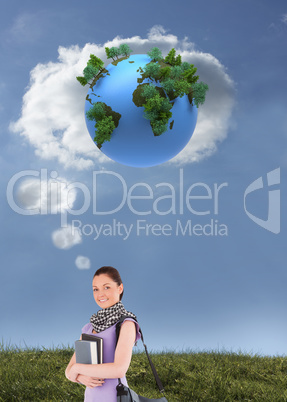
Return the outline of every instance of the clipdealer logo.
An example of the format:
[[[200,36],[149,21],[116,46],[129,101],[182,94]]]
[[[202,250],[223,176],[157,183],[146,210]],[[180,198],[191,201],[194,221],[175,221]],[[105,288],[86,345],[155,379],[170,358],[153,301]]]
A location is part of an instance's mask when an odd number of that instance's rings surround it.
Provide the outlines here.
[[[109,223],[85,224],[79,219],[72,219],[72,229],[85,236],[94,236],[95,241],[101,236],[121,236],[125,241],[133,232],[137,235],[169,236],[173,234],[177,235],[216,236],[228,236],[228,226],[219,221],[219,201],[224,196],[220,193],[229,186],[227,182],[210,185],[200,182],[184,186],[184,173],[182,167],[179,171],[179,180],[175,185],[163,181],[152,186],[144,182],[135,183],[129,188],[124,178],[118,173],[111,171],[93,171],[91,189],[83,183],[79,182],[68,183],[64,180],[59,180],[57,171],[51,171],[49,175],[47,169],[35,170],[27,170],[16,173],[8,182],[6,195],[8,203],[12,210],[21,215],[34,215],[61,214],[61,229],[71,226],[68,222],[68,216],[82,216],[90,209],[94,215],[103,216],[114,215],[122,209],[127,207],[132,214],[141,217],[153,214],[160,216],[170,215],[187,216],[184,212],[191,213],[192,220],[177,219],[174,228],[170,221],[164,224],[150,223],[144,219],[138,219],[133,223],[129,225],[114,219]],[[246,205],[246,200],[250,194],[263,188],[263,178],[259,177],[248,186],[244,193],[244,210],[248,217],[259,226],[275,234],[280,233],[280,190],[273,187],[280,184],[280,168],[267,173],[267,185],[271,188],[268,193],[268,219],[264,220],[249,212]],[[121,189],[115,193],[121,199],[117,201],[117,207],[108,210],[104,194],[99,188],[103,189],[107,175]],[[25,181],[34,181],[32,187],[26,187],[26,199],[36,199],[37,203],[26,205],[26,209],[18,203],[15,196]],[[79,207],[73,208],[77,193],[81,193],[82,202]],[[198,221],[200,216],[204,216],[204,224]],[[210,222],[205,219],[211,217]],[[102,209],[98,208],[100,202]],[[262,203],[266,201],[262,197]]]
[[[123,209],[128,209],[131,213],[139,218],[129,225],[116,219],[110,219],[108,223],[101,223],[103,219],[98,219],[97,224],[85,224],[79,219],[72,219],[72,230],[86,236],[93,236],[95,240],[102,236],[120,236],[125,240],[133,233],[137,236],[170,236],[174,234],[178,236],[228,236],[228,226],[219,221],[219,212],[222,194],[229,183],[216,183],[208,184],[201,182],[187,184],[184,180],[184,172],[182,168],[178,170],[179,176],[175,183],[161,182],[151,185],[145,182],[137,182],[129,187],[125,179],[118,173],[111,171],[93,171],[91,187],[79,182],[68,183],[60,181],[56,170],[49,173],[46,168],[39,171],[28,170],[17,173],[10,179],[7,188],[7,199],[10,206],[15,212],[22,215],[51,214],[61,213],[61,229],[71,226],[68,222],[69,217],[85,215],[88,210],[97,216],[114,217]],[[152,223],[142,218],[150,215],[152,221],[155,215],[160,216],[172,215],[180,218],[174,224],[174,219],[164,223]],[[35,200],[24,208],[16,197],[20,192],[25,200]],[[112,197],[105,196],[105,190],[112,183],[114,189]],[[69,203],[68,197],[76,192],[79,196],[76,203]],[[34,183],[28,186],[26,181]],[[35,187],[38,187],[36,196]]]
[[[249,212],[246,207],[246,199],[247,195],[264,188],[262,176],[257,179],[250,184],[246,189],[244,195],[244,209],[248,217],[258,225],[267,230],[275,234],[280,234],[280,189],[274,187],[280,185],[280,167],[267,173],[267,182],[268,188],[272,187],[268,192],[268,216],[266,221],[262,219]]]

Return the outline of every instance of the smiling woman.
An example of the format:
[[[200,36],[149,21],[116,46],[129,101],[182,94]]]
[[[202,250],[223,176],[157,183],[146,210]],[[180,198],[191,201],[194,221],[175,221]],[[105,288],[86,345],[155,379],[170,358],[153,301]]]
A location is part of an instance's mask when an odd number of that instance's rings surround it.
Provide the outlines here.
[[[95,300],[98,305],[103,308],[107,308],[112,306],[122,299],[123,293],[123,286],[120,275],[116,270],[111,267],[104,267],[99,270],[95,273],[93,280],[93,291]],[[102,272],[102,274],[97,274],[98,271]]]
[[[85,398],[85,402],[104,401],[113,402],[117,402],[116,386],[120,377],[122,384],[127,385],[125,374],[130,364],[134,344],[140,337],[139,327],[136,321],[136,317],[133,313],[126,311],[121,301],[123,294],[123,284],[120,276],[118,272],[115,268],[109,266],[105,266],[97,270],[93,278],[93,288],[94,298],[101,310],[91,316],[90,322],[82,328],[82,334],[95,334],[103,339],[103,364],[82,364],[76,363],[76,357],[74,353],[66,369],[65,374],[70,381],[77,382],[86,385]],[[116,341],[116,325],[123,316],[127,317],[122,324],[118,341]]]

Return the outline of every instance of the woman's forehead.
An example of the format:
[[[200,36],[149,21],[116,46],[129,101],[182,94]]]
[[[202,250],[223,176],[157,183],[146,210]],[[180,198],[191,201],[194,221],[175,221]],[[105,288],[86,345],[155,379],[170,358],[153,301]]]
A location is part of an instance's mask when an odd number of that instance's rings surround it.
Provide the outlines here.
[[[111,278],[108,275],[104,274],[100,274],[102,275],[95,276],[93,279],[93,285],[102,285],[107,283],[111,283],[113,282]]]

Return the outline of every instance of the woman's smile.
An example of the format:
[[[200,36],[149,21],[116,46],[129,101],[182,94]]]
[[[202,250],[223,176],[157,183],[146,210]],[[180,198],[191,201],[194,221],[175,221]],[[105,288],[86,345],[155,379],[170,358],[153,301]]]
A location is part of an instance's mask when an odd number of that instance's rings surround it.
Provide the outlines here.
[[[103,303],[107,301],[109,299],[105,298],[100,298],[99,301],[101,303]]]

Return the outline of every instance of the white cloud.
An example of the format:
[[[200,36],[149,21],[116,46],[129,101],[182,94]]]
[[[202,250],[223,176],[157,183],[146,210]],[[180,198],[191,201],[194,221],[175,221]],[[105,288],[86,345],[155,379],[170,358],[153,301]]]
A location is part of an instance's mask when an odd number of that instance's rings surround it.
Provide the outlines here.
[[[283,14],[282,18],[282,22],[285,24],[287,24],[287,13],[285,14]]]
[[[74,228],[70,225],[66,226],[68,227],[58,229],[52,233],[52,239],[53,243],[57,248],[66,250],[82,242],[82,239],[81,234],[78,228]]]
[[[75,261],[75,266],[76,264],[77,268],[82,270],[85,269],[90,269],[91,263],[89,258],[84,256],[78,256]]]
[[[25,209],[30,210],[38,210],[38,214],[44,211],[51,214],[62,213],[73,207],[77,195],[76,190],[63,178],[58,177],[54,179],[42,180],[35,178],[26,179],[21,182],[17,191],[17,198]]]
[[[165,55],[173,46],[182,56],[183,60],[190,61],[196,65],[201,80],[209,84],[206,104],[199,111],[199,117],[195,132],[188,146],[170,162],[179,164],[197,161],[211,154],[216,148],[216,144],[227,136],[230,117],[234,102],[234,85],[222,64],[213,55],[195,50],[195,45],[186,38],[180,40],[176,36],[166,32],[162,26],[155,26],[150,29],[146,39],[136,36],[129,38],[117,37],[103,45],[87,44],[82,48],[74,45],[68,48],[60,47],[58,61],[44,64],[39,64],[31,71],[30,84],[23,98],[22,114],[19,120],[10,124],[10,128],[13,132],[21,135],[33,145],[38,156],[44,159],[56,159],[66,167],[74,167],[80,170],[93,167],[95,163],[111,162],[95,146],[86,129],[84,111],[84,101],[87,89],[80,86],[75,77],[81,73],[91,53],[95,54],[106,61],[105,47],[118,46],[122,43],[128,43],[135,53],[145,53],[155,46],[159,47]]]

